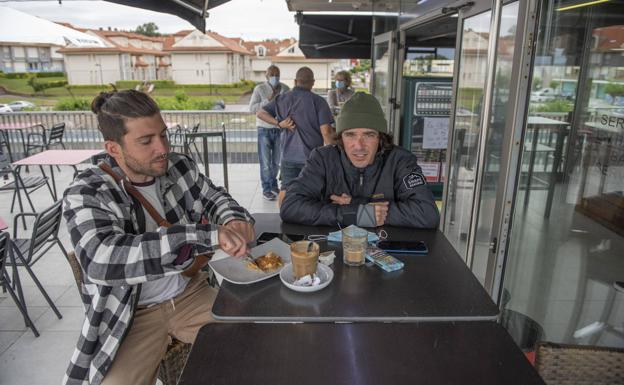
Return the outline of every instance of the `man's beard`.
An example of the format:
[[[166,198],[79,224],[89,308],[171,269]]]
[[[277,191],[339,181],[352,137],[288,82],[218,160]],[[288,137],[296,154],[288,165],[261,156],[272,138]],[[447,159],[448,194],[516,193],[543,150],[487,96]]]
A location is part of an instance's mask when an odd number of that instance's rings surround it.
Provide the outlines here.
[[[160,160],[161,158],[154,159],[148,164],[143,164],[134,158],[126,152],[124,152],[124,159],[127,167],[133,172],[137,174],[142,175],[153,177],[157,177],[162,176],[166,174],[167,168],[163,170],[157,169],[152,166],[154,161]],[[162,155],[166,158],[167,154]]]

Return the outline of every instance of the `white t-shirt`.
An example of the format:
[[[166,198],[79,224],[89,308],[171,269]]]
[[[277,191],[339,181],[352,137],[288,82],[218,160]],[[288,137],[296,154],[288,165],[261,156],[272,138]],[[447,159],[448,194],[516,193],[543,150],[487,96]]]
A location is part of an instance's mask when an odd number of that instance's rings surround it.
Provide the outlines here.
[[[180,294],[186,287],[190,279],[180,274],[176,274],[143,283],[138,304],[141,306],[147,306],[164,302]],[[160,195],[160,186],[156,177],[150,184],[133,184],[134,186],[156,210],[163,217],[165,217]],[[157,231],[158,225],[145,208],[143,208],[146,224],[145,231]]]

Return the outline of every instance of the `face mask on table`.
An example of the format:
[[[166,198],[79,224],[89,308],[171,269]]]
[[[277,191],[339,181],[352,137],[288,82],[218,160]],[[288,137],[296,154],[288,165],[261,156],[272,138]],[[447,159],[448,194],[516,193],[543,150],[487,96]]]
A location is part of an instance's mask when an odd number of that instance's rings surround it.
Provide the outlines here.
[[[280,79],[279,76],[271,76],[268,81],[271,86],[276,87],[279,83]]]
[[[328,234],[327,239],[329,241],[338,242],[342,242],[342,230],[337,230],[339,231],[335,231]],[[374,243],[378,241],[379,240],[379,236],[373,232],[367,231],[368,235],[368,242],[370,243]],[[346,228],[357,228],[357,226],[353,225],[351,225]]]

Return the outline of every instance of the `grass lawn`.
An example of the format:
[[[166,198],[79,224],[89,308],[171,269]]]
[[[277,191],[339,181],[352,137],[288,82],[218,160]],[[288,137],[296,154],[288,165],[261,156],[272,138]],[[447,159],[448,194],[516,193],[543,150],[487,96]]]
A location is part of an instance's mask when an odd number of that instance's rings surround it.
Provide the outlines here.
[[[12,91],[18,93],[33,94],[33,90],[27,83],[27,79],[12,79],[0,78],[0,85],[7,89],[8,91]],[[65,77],[51,77],[42,79],[46,81],[60,81],[65,80]],[[58,88],[54,89],[49,90],[57,90]]]

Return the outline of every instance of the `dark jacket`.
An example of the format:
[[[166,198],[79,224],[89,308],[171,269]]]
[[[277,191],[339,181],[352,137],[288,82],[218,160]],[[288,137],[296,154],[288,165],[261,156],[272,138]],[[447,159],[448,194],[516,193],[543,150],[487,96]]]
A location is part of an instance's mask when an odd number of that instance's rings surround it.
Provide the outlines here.
[[[374,210],[368,203],[376,201],[390,201],[388,215],[385,223],[389,225],[419,228],[437,228],[439,221],[439,214],[432,194],[417,162],[416,156],[402,148],[395,146],[391,149],[378,153],[373,164],[361,170],[352,165],[344,151],[336,145],[330,145],[313,150],[302,172],[289,188],[280,209],[282,221],[310,225],[355,225],[368,227],[375,224],[369,220]],[[333,204],[330,198],[331,194],[340,195],[344,193],[350,195],[352,199],[350,205],[341,205]]]

